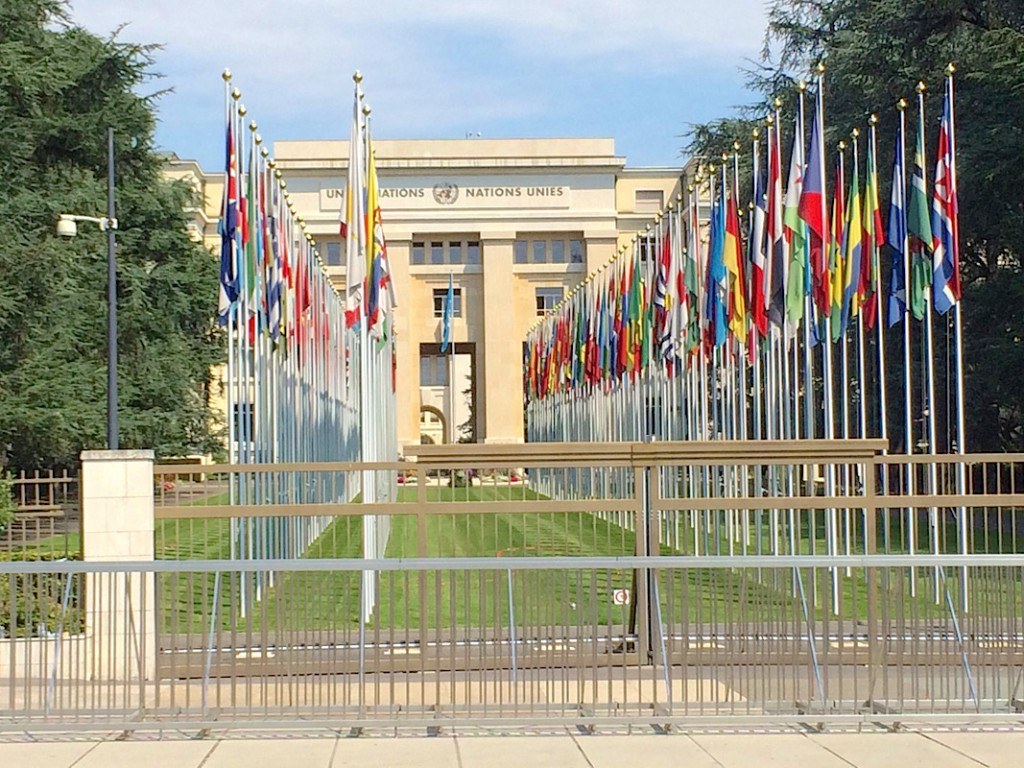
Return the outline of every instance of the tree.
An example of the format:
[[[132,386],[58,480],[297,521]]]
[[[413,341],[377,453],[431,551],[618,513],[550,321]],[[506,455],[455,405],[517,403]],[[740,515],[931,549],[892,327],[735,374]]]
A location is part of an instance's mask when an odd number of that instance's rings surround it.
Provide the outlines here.
[[[773,0],[762,58],[747,71],[750,88],[761,96],[760,104],[747,107],[738,119],[694,127],[690,152],[715,158],[736,139],[744,140],[768,111],[767,103],[776,96],[784,98],[792,115],[793,85],[801,79],[810,80],[816,62],[826,62],[827,146],[834,147],[855,126],[864,127],[868,114],[878,113],[880,138],[893,135],[898,115],[892,107],[901,96],[913,101],[915,84],[921,79],[931,85],[926,102],[931,153],[941,105],[943,72],[949,61],[957,62],[957,131],[961,243],[965,288],[964,313],[967,372],[968,445],[973,449],[1024,449],[1024,390],[1007,384],[1024,378],[1024,318],[1018,306],[1001,303],[1011,296],[1024,296],[1024,192],[1014,171],[1024,151],[1024,8],[1018,0]],[[891,142],[885,138],[880,145],[880,169],[891,163]]]
[[[99,38],[73,24],[59,0],[16,0],[0,5],[0,168],[6,191],[0,198],[0,410],[0,457],[17,468],[73,464],[80,449],[104,446],[106,395],[106,264],[104,234],[84,224],[75,240],[59,240],[54,231],[58,212],[97,214],[105,211],[106,127],[114,127],[117,186],[120,419],[122,446],[152,448],[163,455],[210,450],[217,444],[208,398],[212,366],[223,357],[215,323],[217,266],[211,255],[189,238],[184,208],[193,202],[193,189],[161,179],[162,158],[153,150],[154,98],[136,93],[150,80],[153,48]]]

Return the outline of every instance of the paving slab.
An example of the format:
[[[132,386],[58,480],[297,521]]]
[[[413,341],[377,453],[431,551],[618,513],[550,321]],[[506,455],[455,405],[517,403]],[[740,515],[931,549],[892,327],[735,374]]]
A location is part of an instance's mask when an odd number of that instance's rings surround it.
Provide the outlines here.
[[[577,736],[576,741],[594,768],[617,768],[640,764],[645,768],[719,768],[719,764],[686,734],[651,735],[606,735],[596,734],[591,736]]]
[[[692,739],[724,768],[800,768],[850,768],[851,764],[801,734],[775,734],[739,733],[735,734],[693,734]]]
[[[331,768],[389,768],[450,767],[458,766],[458,755],[454,737],[448,736],[427,737],[422,736],[402,737],[366,737],[338,739]]]
[[[461,768],[545,768],[549,766],[561,768],[589,768],[588,762],[576,741],[564,734],[550,736],[532,735],[496,737],[492,736],[459,736],[457,740]]]
[[[99,743],[79,761],[75,764],[75,768],[109,768],[109,766],[144,766],[148,768],[197,768],[203,761],[217,746],[217,742],[181,739],[155,741],[109,741]]]
[[[0,766],[32,766],[32,768],[67,768],[99,745],[95,742],[63,741],[62,742],[0,743]]]
[[[1019,768],[1024,762],[1024,731],[1008,732],[989,731],[991,732],[933,732],[926,734],[926,738],[941,743],[959,752],[970,756],[991,768]]]
[[[226,739],[216,742],[216,748],[212,751],[202,768],[279,768],[283,766],[301,766],[305,768],[329,768],[337,739],[309,738],[279,738],[269,739],[247,738],[243,740]]]
[[[980,763],[944,745],[932,741],[917,733],[826,733],[809,735],[808,739],[836,754],[859,768],[980,768]]]

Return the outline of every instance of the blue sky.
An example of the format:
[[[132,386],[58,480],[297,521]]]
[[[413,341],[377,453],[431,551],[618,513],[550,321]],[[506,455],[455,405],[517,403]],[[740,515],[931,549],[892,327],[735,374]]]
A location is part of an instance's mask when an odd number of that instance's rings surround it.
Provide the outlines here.
[[[764,0],[415,0],[377,0],[373,3],[338,0],[247,0],[71,0],[71,14],[78,23],[103,36],[126,23],[119,36],[126,41],[163,44],[153,68],[164,76],[150,87],[174,89],[159,100],[158,145],[213,170],[222,162],[223,83],[219,73],[229,66],[246,105],[265,139],[347,138],[351,110],[353,70],[362,70],[367,101],[372,105],[376,138],[463,138],[469,133],[490,137],[610,136],[631,165],[679,165],[687,124],[722,116],[747,99],[739,67],[760,50],[765,22]]]

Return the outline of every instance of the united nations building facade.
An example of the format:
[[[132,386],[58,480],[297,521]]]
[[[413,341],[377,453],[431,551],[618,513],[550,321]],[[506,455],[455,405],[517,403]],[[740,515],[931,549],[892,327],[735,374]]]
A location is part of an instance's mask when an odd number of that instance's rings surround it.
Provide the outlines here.
[[[457,440],[503,443],[523,441],[522,344],[529,328],[590,272],[605,262],[644,228],[680,189],[683,168],[628,168],[610,139],[543,139],[513,140],[476,138],[463,140],[375,140],[383,222],[396,295],[398,433],[400,444]],[[274,156],[299,214],[304,218],[337,285],[345,285],[344,248],[339,231],[349,145],[342,141],[282,141],[274,144]],[[171,158],[168,175],[191,176],[205,191],[205,212],[196,212],[198,228],[214,241],[222,184],[219,174],[205,173],[192,163]],[[453,357],[440,353],[442,314],[450,276],[454,287]]]

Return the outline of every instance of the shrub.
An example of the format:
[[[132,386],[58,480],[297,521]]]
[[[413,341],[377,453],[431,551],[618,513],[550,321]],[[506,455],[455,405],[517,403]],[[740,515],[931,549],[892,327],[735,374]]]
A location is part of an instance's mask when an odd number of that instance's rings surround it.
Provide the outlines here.
[[[13,492],[14,479],[8,474],[4,472],[0,472],[0,533],[2,533],[11,522],[13,520],[15,507],[14,503]]]

